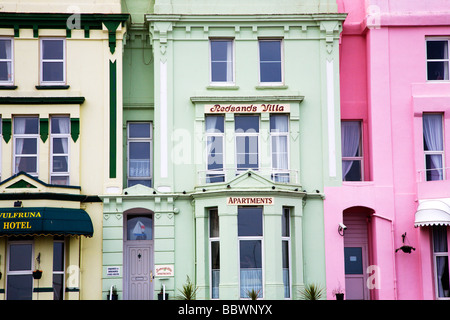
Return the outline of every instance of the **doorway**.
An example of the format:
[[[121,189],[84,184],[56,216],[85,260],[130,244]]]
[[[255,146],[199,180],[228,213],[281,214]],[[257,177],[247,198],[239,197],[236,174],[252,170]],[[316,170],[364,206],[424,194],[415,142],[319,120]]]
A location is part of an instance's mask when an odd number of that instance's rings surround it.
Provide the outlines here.
[[[347,300],[370,300],[369,290],[367,284],[367,277],[368,279],[367,268],[369,265],[369,247],[368,224],[367,222],[370,215],[370,209],[360,207],[358,208],[351,208],[344,211],[343,222],[346,227],[344,238],[344,250],[345,272],[345,285],[346,289],[345,296]]]
[[[153,299],[153,271],[154,267],[153,260],[153,215],[145,212],[140,211],[139,213],[130,213],[126,214],[125,224],[124,245],[124,298],[127,300],[149,300]]]

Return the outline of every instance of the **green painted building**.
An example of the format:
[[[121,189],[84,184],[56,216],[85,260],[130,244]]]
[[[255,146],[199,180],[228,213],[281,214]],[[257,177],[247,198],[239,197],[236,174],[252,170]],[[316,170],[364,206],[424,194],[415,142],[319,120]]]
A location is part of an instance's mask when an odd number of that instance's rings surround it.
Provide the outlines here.
[[[103,195],[103,299],[113,288],[117,290],[119,299],[157,299],[162,290],[171,299],[176,298],[188,278],[198,287],[197,299],[247,299],[252,290],[264,299],[298,299],[304,284],[315,283],[325,287],[325,273],[323,191],[325,186],[337,185],[341,179],[339,114],[339,36],[345,15],[339,14],[334,0],[285,1],[255,0],[219,2],[170,0],[142,1],[122,0],[122,12],[130,14],[123,56],[123,109],[117,117],[123,120],[123,135],[117,138],[123,143],[123,191]]]

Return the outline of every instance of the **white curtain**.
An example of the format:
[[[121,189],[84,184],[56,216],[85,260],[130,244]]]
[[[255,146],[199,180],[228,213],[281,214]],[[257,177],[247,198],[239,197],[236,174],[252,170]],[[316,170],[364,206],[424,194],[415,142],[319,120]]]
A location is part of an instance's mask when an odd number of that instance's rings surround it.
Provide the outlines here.
[[[360,123],[356,121],[343,121],[341,125],[341,131],[342,157],[355,157],[358,153],[360,142]],[[353,164],[353,161],[342,161],[343,177],[345,178],[350,169]]]
[[[260,291],[260,295],[262,296],[262,268],[240,268],[240,293],[242,298],[248,298],[248,292],[252,290],[252,289],[256,291]]]
[[[4,47],[5,51],[4,54],[0,54],[0,56],[4,56],[6,60],[7,59],[11,59],[11,52],[12,54],[11,45],[12,41],[8,39],[7,41],[6,39],[1,41],[4,43]],[[7,80],[10,81],[12,77],[12,63],[11,61],[7,61],[6,63],[7,69]]]
[[[58,121],[59,125],[59,129],[60,133],[64,133],[66,134],[70,133],[70,123],[69,118],[59,118]],[[63,148],[63,151],[66,155],[68,152],[68,139],[66,138],[61,140]]]
[[[283,173],[279,173],[274,175],[274,180],[278,182],[289,182],[288,165],[288,117],[285,115],[276,115],[271,117],[271,133],[278,133],[272,136],[272,165],[274,170],[279,171],[286,171]]]
[[[442,119],[442,114],[423,114],[423,131],[424,139],[429,151],[443,151],[443,142]],[[438,154],[439,155],[428,155],[431,159],[432,165],[435,170],[433,170],[432,174],[437,174],[438,176],[435,180],[443,180],[443,170],[442,155]]]
[[[227,66],[226,71],[227,73],[226,78],[228,82],[232,82],[233,80],[233,71],[232,52],[232,41],[227,41]]]
[[[15,141],[15,153],[16,157],[15,168],[15,173],[19,173],[20,163],[22,158],[18,156],[22,155],[24,143],[24,139],[22,138],[16,138]],[[26,118],[20,118],[20,117],[14,119],[14,134],[23,134],[25,133],[26,123]]]

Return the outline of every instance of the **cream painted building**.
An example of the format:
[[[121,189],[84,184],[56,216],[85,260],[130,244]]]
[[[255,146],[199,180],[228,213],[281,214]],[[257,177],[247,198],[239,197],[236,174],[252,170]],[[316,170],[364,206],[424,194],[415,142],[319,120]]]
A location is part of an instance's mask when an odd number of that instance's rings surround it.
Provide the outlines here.
[[[122,168],[121,136],[122,110],[122,42],[128,15],[121,14],[120,1],[78,1],[76,6],[69,2],[53,1],[5,1],[0,4],[0,115],[1,119],[0,168],[0,299],[100,299],[102,266],[101,256],[102,246],[102,204],[99,195],[120,192],[122,185]],[[36,269],[43,271],[40,279],[35,279],[33,273]]]

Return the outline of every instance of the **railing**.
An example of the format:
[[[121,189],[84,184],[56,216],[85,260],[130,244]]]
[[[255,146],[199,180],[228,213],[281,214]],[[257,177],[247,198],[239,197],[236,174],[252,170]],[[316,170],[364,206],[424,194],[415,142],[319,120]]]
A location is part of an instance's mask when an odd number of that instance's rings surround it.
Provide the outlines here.
[[[271,168],[247,169],[243,169],[230,168],[226,169],[206,170],[199,170],[198,172],[199,185],[213,183],[218,183],[228,181],[232,179],[238,175],[242,174],[250,170],[267,179],[278,183],[295,184],[299,183],[299,172],[296,170],[279,170]]]
[[[446,168],[442,168],[424,169],[418,170],[418,174],[417,181],[419,182],[432,181],[447,180],[450,176],[448,175],[448,171],[450,167],[444,167]]]

